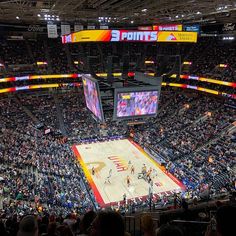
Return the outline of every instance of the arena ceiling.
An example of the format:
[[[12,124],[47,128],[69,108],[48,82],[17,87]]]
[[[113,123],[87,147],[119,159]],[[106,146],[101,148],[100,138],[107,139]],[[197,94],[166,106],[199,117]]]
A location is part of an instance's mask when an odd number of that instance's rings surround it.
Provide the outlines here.
[[[16,22],[41,23],[47,21],[46,16],[55,17],[49,20],[59,21],[78,22],[86,22],[116,24],[145,24],[177,22],[207,22],[213,23],[218,22],[231,23],[236,21],[236,1],[226,0],[170,0],[23,0],[11,0],[7,1],[0,1],[0,22]]]

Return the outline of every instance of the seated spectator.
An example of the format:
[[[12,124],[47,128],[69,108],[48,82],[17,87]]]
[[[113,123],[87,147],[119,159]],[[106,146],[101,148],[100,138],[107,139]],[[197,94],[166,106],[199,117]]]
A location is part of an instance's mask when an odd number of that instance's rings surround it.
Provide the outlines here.
[[[70,228],[69,227],[69,226],[64,225],[60,225],[58,228],[59,236],[73,236],[73,234]]]
[[[210,225],[209,225],[205,234],[205,236],[231,236],[235,234],[235,225],[236,207],[234,206],[222,206],[217,210],[216,217],[216,232],[215,229]]]
[[[70,215],[67,215],[66,219],[62,222],[67,225],[71,228],[74,223],[75,225],[76,221],[74,218],[73,214],[68,214]]]
[[[143,233],[144,236],[153,236],[155,235],[154,224],[153,220],[151,216],[147,214],[146,214],[142,216],[141,219],[141,229]]]
[[[167,225],[162,225],[157,232],[157,236],[182,236],[184,235],[181,229],[180,230],[177,226],[166,224]]]
[[[4,224],[1,220],[0,222],[0,235],[3,236],[10,236],[10,235],[5,228]]]
[[[119,214],[115,212],[100,212],[93,222],[91,226],[91,229],[90,236],[125,236],[125,228],[123,220],[120,214]]]
[[[57,224],[54,222],[50,222],[52,223],[49,223],[47,231],[47,234],[42,234],[42,236],[57,236],[56,230],[57,228]]]
[[[34,216],[32,215],[28,215],[24,217],[23,218],[20,223],[19,226],[19,230],[17,234],[17,236],[37,236],[38,234],[38,224]]]
[[[91,224],[95,218],[96,217],[96,213],[94,211],[90,211],[86,213],[83,217],[80,223],[80,232],[79,236],[84,236],[89,235],[89,229],[91,225]]]

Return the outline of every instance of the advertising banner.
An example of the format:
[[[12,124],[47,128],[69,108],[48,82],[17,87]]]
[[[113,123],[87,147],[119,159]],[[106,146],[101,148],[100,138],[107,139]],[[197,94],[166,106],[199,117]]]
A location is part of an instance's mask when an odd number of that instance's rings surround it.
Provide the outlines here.
[[[196,32],[200,33],[200,26],[195,24],[196,25],[184,25],[184,31]]]
[[[197,32],[186,32],[164,31],[142,31],[122,30],[84,30],[62,37],[62,43],[66,43],[87,42],[197,42]]]
[[[197,41],[197,32],[173,32],[161,31],[163,32],[158,32],[158,42],[192,42],[196,43]]]
[[[166,24],[162,25],[153,25],[153,30],[160,31],[182,31],[182,24]]]

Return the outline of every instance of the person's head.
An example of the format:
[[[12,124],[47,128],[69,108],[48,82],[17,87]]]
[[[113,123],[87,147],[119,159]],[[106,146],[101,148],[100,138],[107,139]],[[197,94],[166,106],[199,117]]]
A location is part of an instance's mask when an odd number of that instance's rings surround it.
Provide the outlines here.
[[[96,213],[94,211],[90,211],[86,213],[83,217],[80,223],[80,230],[84,233],[88,233],[88,230],[91,225],[91,224],[95,218],[96,217]]]
[[[50,215],[49,218],[49,222],[52,223],[50,222],[55,222],[56,221],[56,217],[54,215]]]
[[[148,214],[146,214],[142,216],[141,219],[141,228],[144,233],[152,235],[154,232],[154,223],[152,217]]]
[[[49,223],[47,231],[48,235],[55,235],[56,233],[57,224],[54,222],[50,222],[52,223]]]
[[[216,214],[217,230],[218,234],[222,236],[228,236],[232,235],[232,231],[233,233],[235,229],[235,223],[236,207],[234,206],[223,206],[218,209]]]
[[[23,217],[21,221],[20,220],[19,229],[17,235],[18,236],[37,236],[38,234],[38,224],[36,218],[32,215],[28,215],[24,217]]]
[[[70,226],[65,225],[61,225],[57,228],[57,232],[58,232],[60,236],[73,236],[73,234],[70,228],[68,227]]]
[[[93,222],[91,228],[92,226],[90,234],[92,236],[124,236],[125,232],[125,229],[123,220],[121,216],[121,215],[116,212],[100,212]]]
[[[176,226],[167,224],[163,225],[159,228],[159,229],[157,233],[157,236],[183,236],[183,233],[181,229]]]

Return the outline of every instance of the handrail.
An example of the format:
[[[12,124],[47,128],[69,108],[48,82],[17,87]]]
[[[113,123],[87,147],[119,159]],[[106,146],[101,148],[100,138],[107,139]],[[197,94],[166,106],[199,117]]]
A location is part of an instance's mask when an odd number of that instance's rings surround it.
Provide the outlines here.
[[[173,220],[170,222],[177,223],[182,223],[197,224],[209,224],[209,222],[203,221],[194,221],[180,220]]]

